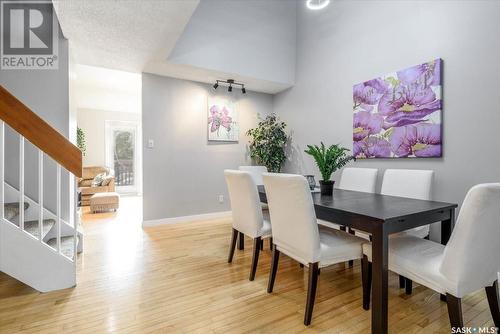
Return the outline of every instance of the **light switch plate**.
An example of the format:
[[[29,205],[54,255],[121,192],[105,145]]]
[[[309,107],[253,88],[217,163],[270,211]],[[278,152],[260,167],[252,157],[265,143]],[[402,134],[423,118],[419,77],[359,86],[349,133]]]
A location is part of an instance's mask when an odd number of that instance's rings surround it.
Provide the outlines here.
[[[149,139],[148,142],[148,148],[154,148],[154,141],[153,139]]]

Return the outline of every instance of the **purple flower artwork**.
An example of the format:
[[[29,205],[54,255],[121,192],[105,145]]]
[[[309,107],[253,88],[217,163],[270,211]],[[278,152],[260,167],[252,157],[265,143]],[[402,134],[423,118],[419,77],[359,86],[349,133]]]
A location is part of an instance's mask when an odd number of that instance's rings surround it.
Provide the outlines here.
[[[239,130],[238,115],[235,110],[234,105],[231,101],[223,99],[211,98],[213,99],[209,99],[208,108],[208,141],[219,141],[238,142],[239,134]]]
[[[441,107],[442,103],[441,92],[441,58],[415,66],[371,80],[353,86],[353,153],[356,158],[425,157],[442,157],[441,132]]]

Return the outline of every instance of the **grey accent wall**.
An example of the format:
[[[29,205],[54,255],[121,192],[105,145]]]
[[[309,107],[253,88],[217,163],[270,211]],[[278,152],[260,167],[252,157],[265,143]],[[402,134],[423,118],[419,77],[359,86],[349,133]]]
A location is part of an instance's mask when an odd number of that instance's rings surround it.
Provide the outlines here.
[[[230,96],[234,97],[239,114],[240,124],[240,143],[216,143],[207,141],[207,99],[209,94],[226,94],[220,87],[215,93],[211,85],[147,74],[143,74],[142,100],[143,152],[143,210],[144,220],[151,220],[224,211],[230,209],[223,173],[224,169],[236,168],[240,165],[252,163],[248,159],[246,131],[258,123],[257,113],[264,116],[272,111],[272,95],[249,92],[243,96],[237,88]],[[153,139],[155,143],[154,149],[147,148],[148,139]],[[225,202],[220,204],[217,197],[222,194]]]
[[[70,114],[69,109],[69,97],[68,42],[59,29],[59,70],[0,70],[0,85],[2,85],[20,100],[67,138],[69,135]],[[6,126],[5,152],[5,180],[17,188],[19,183],[19,136]],[[26,141],[25,148],[25,193],[36,201],[38,197],[38,154],[34,146]],[[44,176],[45,180],[44,191],[44,200],[45,206],[55,212],[56,206],[56,168],[54,163],[47,158],[44,167]],[[62,174],[62,210],[63,218],[68,218],[70,208],[69,187],[69,175],[65,170]]]
[[[500,29],[500,1],[331,1],[326,9],[319,11],[307,10],[302,2],[298,2],[297,61],[296,83],[294,87],[274,97],[274,109],[289,125],[293,133],[291,157],[284,170],[302,173],[318,173],[311,158],[303,153],[306,144],[323,142],[340,143],[352,149],[352,86],[356,83],[440,57],[444,60],[443,117],[443,157],[438,159],[389,159],[359,160],[352,165],[360,167],[392,168],[431,169],[435,171],[433,199],[461,203],[467,191],[472,185],[482,182],[500,182],[500,156],[497,148],[500,119],[498,97],[500,86],[500,40],[498,36]]]

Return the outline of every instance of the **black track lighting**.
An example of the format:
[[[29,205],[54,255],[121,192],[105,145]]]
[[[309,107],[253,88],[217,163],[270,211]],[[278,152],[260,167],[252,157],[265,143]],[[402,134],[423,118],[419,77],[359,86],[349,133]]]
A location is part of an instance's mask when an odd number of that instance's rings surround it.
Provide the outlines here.
[[[228,84],[228,92],[232,92],[233,90],[233,85],[240,86],[242,94],[246,94],[246,90],[243,83],[234,82],[236,81],[233,79],[228,79],[226,80],[216,80],[216,82],[213,86],[214,90],[218,88],[220,83],[227,84]]]

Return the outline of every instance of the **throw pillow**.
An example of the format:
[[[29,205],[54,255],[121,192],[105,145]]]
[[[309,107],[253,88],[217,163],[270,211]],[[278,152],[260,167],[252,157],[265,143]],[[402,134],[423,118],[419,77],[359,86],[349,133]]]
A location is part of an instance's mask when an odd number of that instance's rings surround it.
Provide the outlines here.
[[[111,182],[113,178],[113,176],[109,175],[108,175],[104,177],[102,181],[101,186],[108,186]]]
[[[92,181],[92,186],[94,187],[101,186],[104,179],[106,175],[105,173],[99,173],[101,174],[97,174]]]

